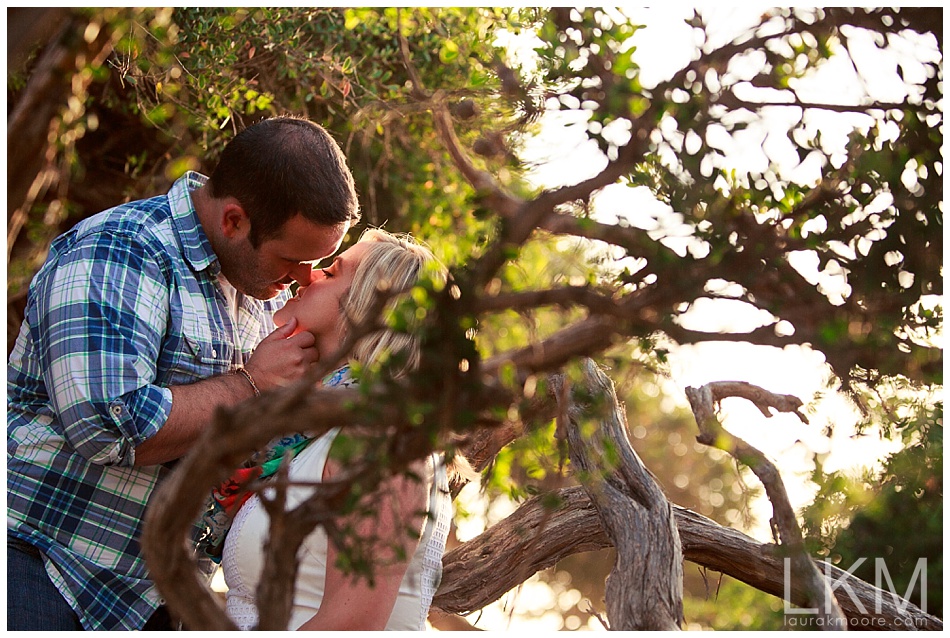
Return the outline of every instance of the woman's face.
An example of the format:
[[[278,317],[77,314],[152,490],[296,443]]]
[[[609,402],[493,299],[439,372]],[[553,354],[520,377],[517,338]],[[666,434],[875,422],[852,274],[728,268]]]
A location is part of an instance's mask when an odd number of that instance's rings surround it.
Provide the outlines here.
[[[323,353],[323,346],[338,342],[343,333],[344,321],[340,311],[340,299],[350,286],[357,268],[368,247],[366,242],[359,242],[336,257],[330,266],[314,271],[310,285],[299,288],[297,294],[275,313],[274,320],[277,326],[285,325],[293,316],[299,321],[295,334],[306,330],[317,336],[317,345]]]

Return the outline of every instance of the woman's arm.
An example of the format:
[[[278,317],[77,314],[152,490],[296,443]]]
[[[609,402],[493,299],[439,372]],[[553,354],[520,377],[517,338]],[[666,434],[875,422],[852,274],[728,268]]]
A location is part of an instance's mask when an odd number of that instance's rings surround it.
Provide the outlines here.
[[[373,571],[375,587],[370,586],[367,578],[343,573],[336,565],[338,554],[332,542],[328,541],[325,593],[318,612],[309,620],[299,627],[300,630],[354,630],[375,631],[384,629],[395,605],[401,583],[411,559],[418,547],[423,530],[427,491],[426,482],[399,475],[384,481],[377,491],[378,517],[353,517],[341,521],[341,525],[351,523],[362,539],[377,535],[378,540],[372,553],[378,559]],[[324,480],[331,478],[340,469],[329,459],[324,472]],[[412,468],[418,476],[426,476],[424,461]],[[393,545],[401,545],[405,550],[398,560]],[[408,533],[409,528],[416,531],[415,536]]]

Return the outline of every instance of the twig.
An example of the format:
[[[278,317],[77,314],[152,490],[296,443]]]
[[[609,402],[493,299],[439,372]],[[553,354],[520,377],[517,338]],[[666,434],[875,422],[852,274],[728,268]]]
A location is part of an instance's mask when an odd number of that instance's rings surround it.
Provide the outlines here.
[[[411,60],[411,55],[407,40],[400,30],[398,34],[401,55],[410,80],[412,97],[421,102],[427,102],[432,112],[437,131],[453,161],[463,175],[479,193],[495,195],[515,203],[512,197],[501,197],[502,189],[489,172],[477,169],[463,150],[451,124],[451,116],[443,101],[430,94],[426,89],[417,70]]]

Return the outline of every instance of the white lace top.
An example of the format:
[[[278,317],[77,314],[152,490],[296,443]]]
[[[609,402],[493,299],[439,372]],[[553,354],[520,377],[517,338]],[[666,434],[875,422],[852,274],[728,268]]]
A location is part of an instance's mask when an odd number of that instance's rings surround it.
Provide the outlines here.
[[[424,631],[428,611],[442,576],[442,559],[450,523],[451,501],[444,462],[439,455],[433,454],[426,465],[431,486],[428,502],[428,510],[432,516],[427,517],[422,538],[402,581],[394,608],[385,630]],[[254,629],[258,622],[255,594],[263,564],[263,545],[268,528],[269,517],[255,494],[244,504],[234,519],[223,548],[222,565],[228,589],[226,596],[227,612],[241,630]],[[288,629],[295,630],[317,613],[324,594],[328,539],[319,526],[303,543],[298,554],[299,562],[292,614]],[[321,480],[329,450],[338,430],[333,430],[312,443],[293,460],[289,473],[291,480],[312,481]],[[294,487],[288,490],[287,509],[295,507],[311,494],[312,488]]]

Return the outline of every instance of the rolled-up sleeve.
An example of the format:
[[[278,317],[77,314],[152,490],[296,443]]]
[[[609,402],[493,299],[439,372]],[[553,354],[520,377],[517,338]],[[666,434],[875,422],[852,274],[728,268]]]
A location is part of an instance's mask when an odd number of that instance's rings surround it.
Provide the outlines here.
[[[157,360],[168,322],[168,280],[154,248],[136,238],[117,233],[96,233],[80,240],[60,257],[55,271],[35,293],[37,316],[30,318],[41,355],[46,386],[68,443],[81,455],[96,464],[130,466],[134,463],[134,447],[156,433],[166,420],[171,408],[171,390],[155,385]]]

